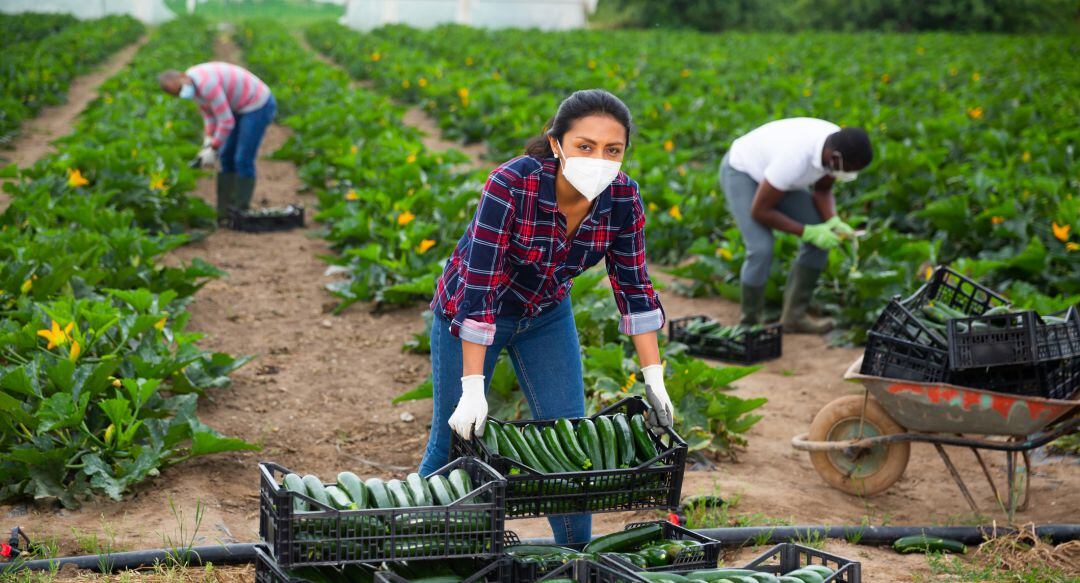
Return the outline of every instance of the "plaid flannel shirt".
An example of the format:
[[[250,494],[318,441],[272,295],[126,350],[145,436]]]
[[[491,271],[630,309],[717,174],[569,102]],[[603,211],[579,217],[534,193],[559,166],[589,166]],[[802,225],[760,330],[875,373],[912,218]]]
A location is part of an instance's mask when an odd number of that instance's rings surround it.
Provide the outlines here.
[[[558,159],[538,159],[524,156],[508,161],[489,174],[475,217],[443,270],[430,308],[451,322],[450,331],[461,339],[488,346],[494,342],[496,316],[533,317],[568,297],[573,278],[604,258],[618,309],[622,315],[619,331],[632,335],[661,329],[664,324],[664,312],[647,272],[645,253],[645,216],[637,184],[623,173],[597,198],[572,239],[567,241],[565,218],[559,211],[554,190]]]

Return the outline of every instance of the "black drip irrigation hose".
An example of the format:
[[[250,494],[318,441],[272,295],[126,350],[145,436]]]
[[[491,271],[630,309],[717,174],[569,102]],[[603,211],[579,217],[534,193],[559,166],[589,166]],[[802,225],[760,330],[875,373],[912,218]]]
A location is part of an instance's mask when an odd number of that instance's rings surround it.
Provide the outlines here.
[[[751,527],[700,529],[693,531],[721,542],[723,546],[739,547],[754,544],[769,544],[817,540],[830,538],[846,540],[855,544],[876,546],[890,545],[898,538],[919,534],[956,540],[967,545],[976,545],[991,537],[1017,533],[1018,529],[1010,527],[968,526],[949,527],[931,526],[834,526],[809,525],[803,526]],[[220,565],[253,563],[256,557],[255,550],[262,543],[238,543],[225,545],[193,547],[179,553],[173,549],[160,549],[26,561],[16,561],[9,564],[0,563],[0,573],[28,570],[53,570],[71,564],[80,569],[108,572],[151,567],[160,563],[167,563],[176,558],[182,563],[193,565],[213,564]],[[1034,527],[1035,536],[1049,540],[1054,544],[1080,539],[1080,524],[1051,524]],[[522,542],[529,544],[554,544],[553,539],[528,539]]]

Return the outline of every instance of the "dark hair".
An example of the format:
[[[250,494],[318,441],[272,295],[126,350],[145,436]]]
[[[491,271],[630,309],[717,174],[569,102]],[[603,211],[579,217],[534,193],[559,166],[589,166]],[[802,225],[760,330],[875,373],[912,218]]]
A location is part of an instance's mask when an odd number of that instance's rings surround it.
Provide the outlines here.
[[[561,102],[556,114],[546,125],[543,134],[533,138],[526,144],[526,154],[535,158],[549,158],[554,156],[548,137],[553,137],[561,143],[565,134],[577,120],[594,115],[608,115],[624,126],[626,130],[626,142],[629,147],[631,132],[633,128],[630,111],[619,98],[607,91],[601,89],[578,90]]]
[[[873,149],[867,132],[861,128],[855,127],[845,127],[827,138],[826,145],[842,155],[844,170],[857,169],[862,169],[868,166],[873,158]]]

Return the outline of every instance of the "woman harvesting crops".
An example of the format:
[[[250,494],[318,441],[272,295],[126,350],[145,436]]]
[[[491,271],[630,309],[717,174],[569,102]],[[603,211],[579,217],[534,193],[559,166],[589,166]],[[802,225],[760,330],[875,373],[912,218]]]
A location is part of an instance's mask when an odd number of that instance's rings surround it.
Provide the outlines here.
[[[583,416],[584,392],[579,344],[569,296],[572,278],[605,259],[615,299],[622,316],[620,331],[631,335],[638,354],[655,424],[670,426],[674,410],[665,388],[655,332],[664,325],[664,312],[647,273],[645,261],[644,212],[637,184],[619,169],[630,140],[631,114],[618,98],[603,90],[577,91],[563,101],[544,134],[528,144],[526,154],[503,164],[490,173],[474,218],[446,265],[430,306],[435,314],[431,334],[434,400],[432,429],[420,472],[426,475],[448,462],[451,429],[466,439],[482,433],[487,412],[486,389],[500,351],[506,348],[535,419]],[[549,518],[555,537],[560,543],[589,541],[592,521],[587,514]]]
[[[800,236],[803,243],[789,276],[784,296],[782,323],[786,332],[825,333],[834,326],[831,320],[811,318],[808,314],[809,304],[817,281],[827,264],[829,249],[837,246],[842,238],[853,234],[853,229],[836,216],[833,183],[853,181],[857,172],[868,166],[873,156],[870,139],[861,128],[843,128],[824,120],[809,118],[791,118],[768,123],[735,140],[722,161],[720,177],[729,208],[743,237],[747,255],[740,273],[742,292],[742,325],[753,325],[761,323],[766,282],[771,267],[775,229]]]

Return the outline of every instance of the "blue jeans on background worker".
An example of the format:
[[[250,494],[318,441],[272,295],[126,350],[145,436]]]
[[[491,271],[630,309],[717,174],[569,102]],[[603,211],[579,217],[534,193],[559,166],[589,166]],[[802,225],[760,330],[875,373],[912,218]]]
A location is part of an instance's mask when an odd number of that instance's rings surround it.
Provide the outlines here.
[[[547,419],[584,416],[585,411],[583,378],[579,342],[570,299],[566,300],[534,317],[497,317],[494,342],[487,350],[484,368],[485,382],[489,384],[499,352],[506,349],[528,403],[534,419]],[[419,472],[425,477],[450,461],[451,429],[447,423],[461,397],[462,353],[461,340],[449,333],[450,322],[438,314],[433,319],[430,342],[432,363],[434,410],[429,440]],[[591,514],[579,514],[548,517],[557,544],[588,542],[591,537]]]
[[[259,109],[243,114],[235,114],[235,127],[226,140],[220,152],[220,169],[222,173],[236,173],[239,177],[255,178],[255,160],[266,129],[272,122],[276,113],[276,100],[272,94],[266,103]]]

